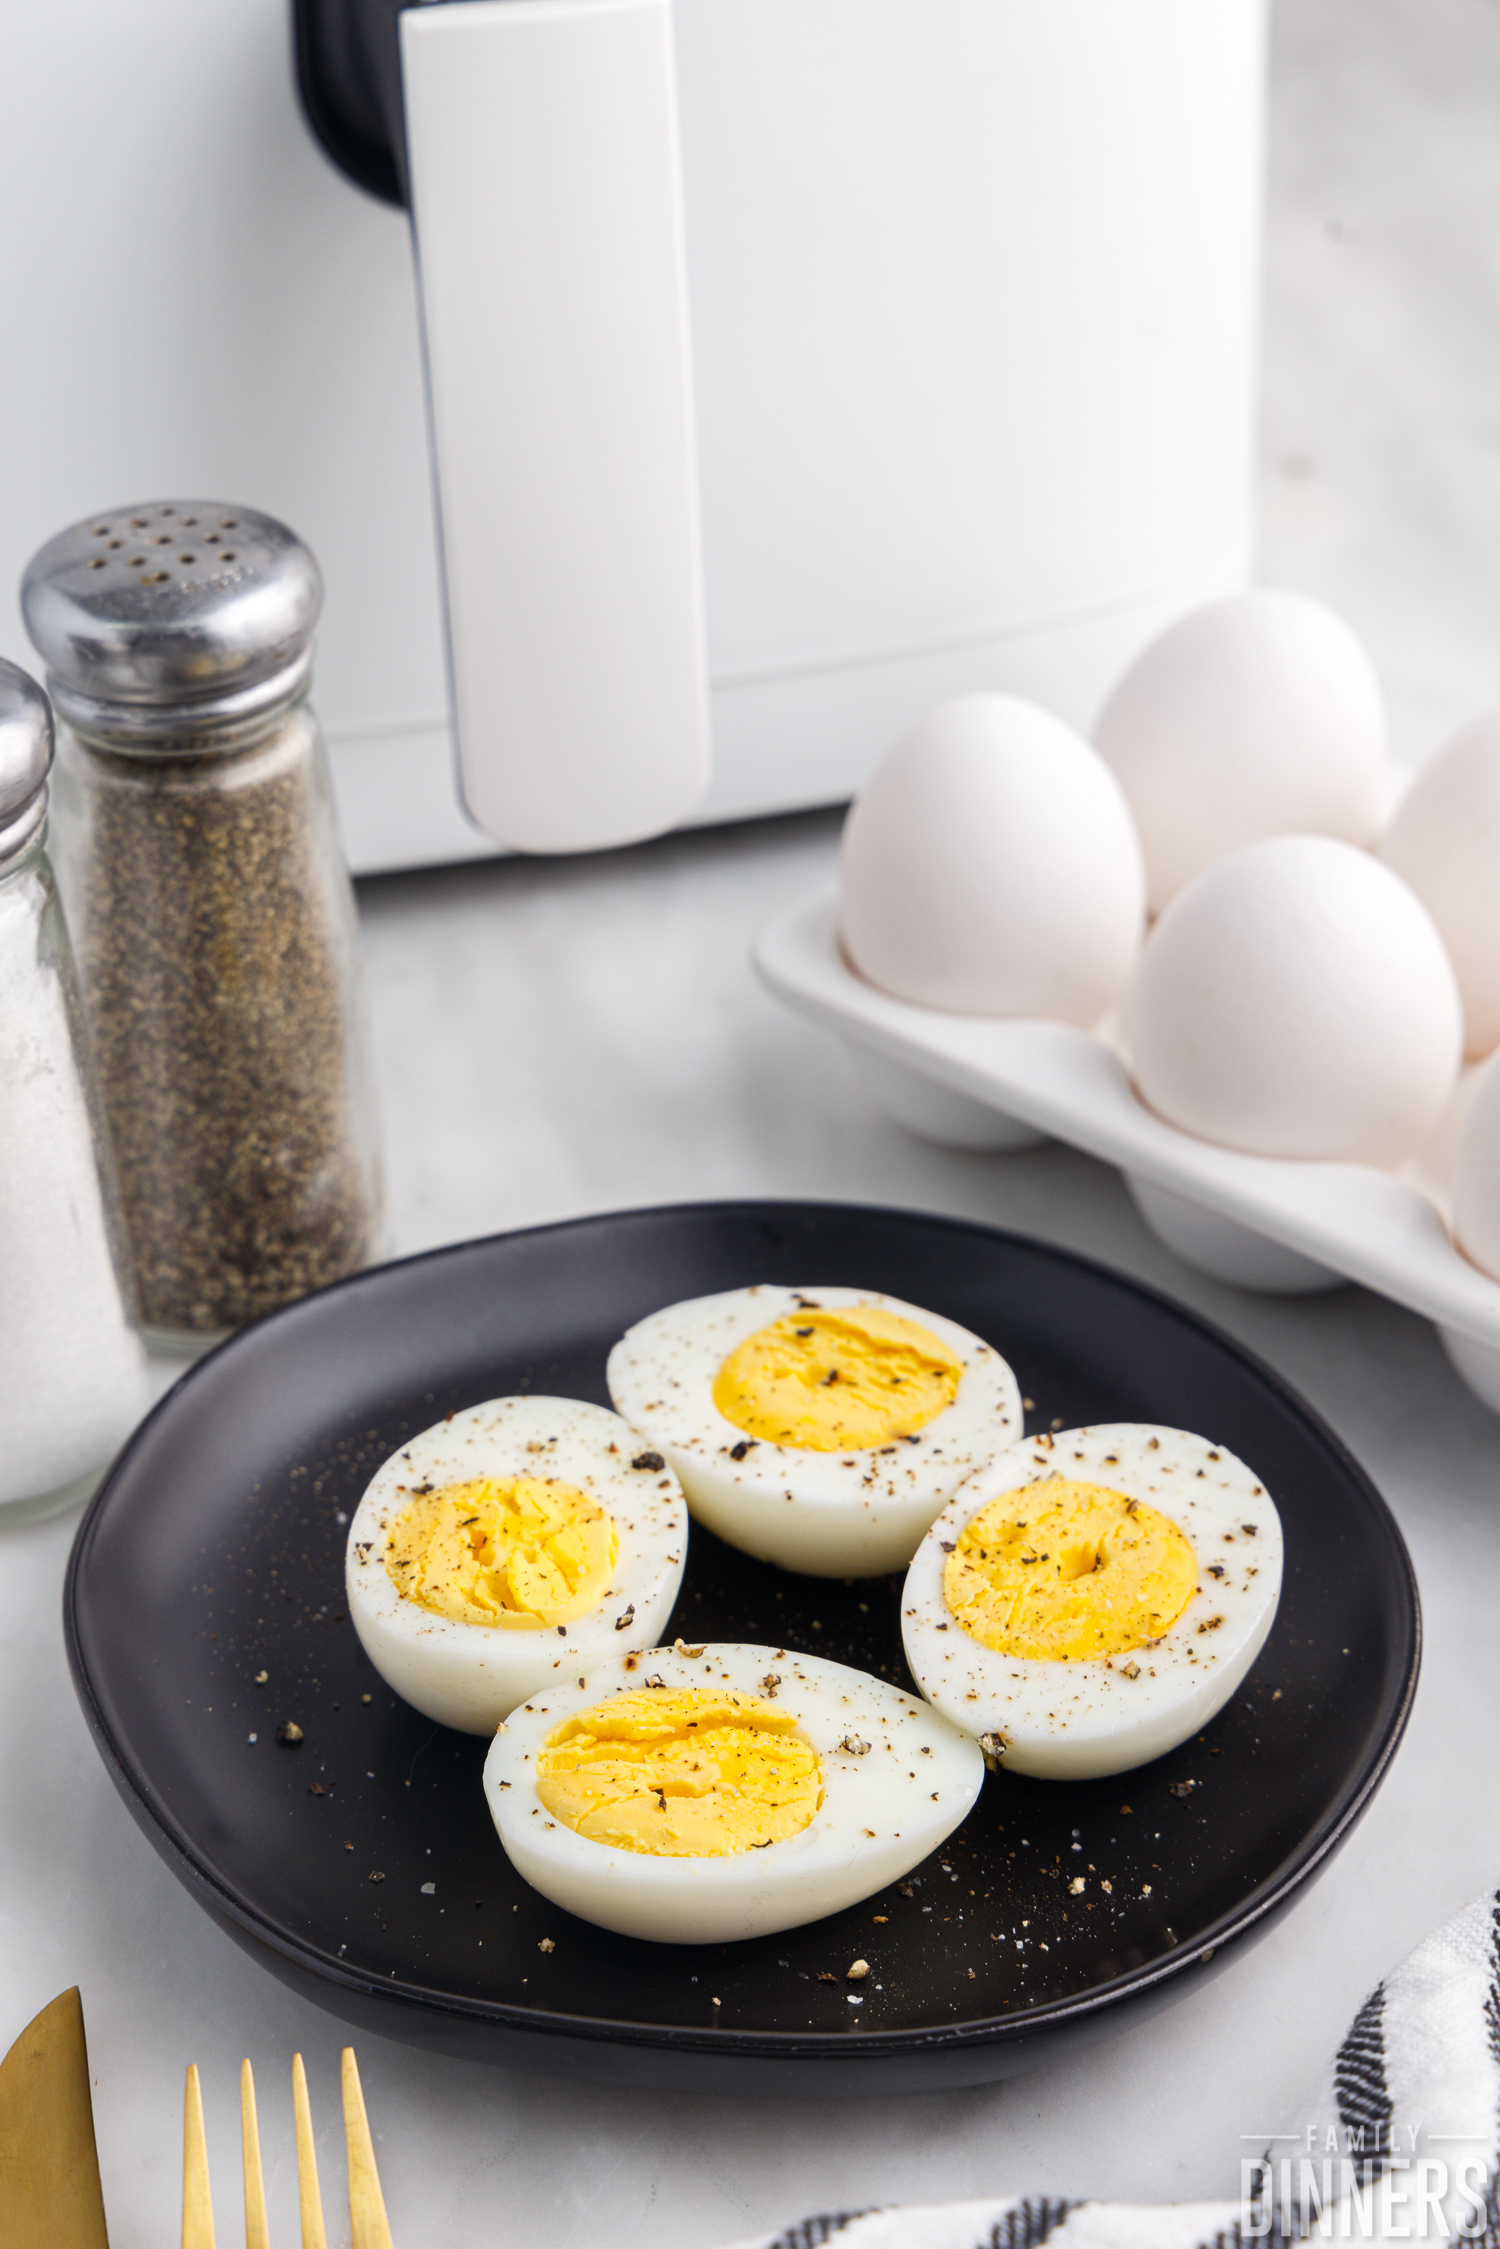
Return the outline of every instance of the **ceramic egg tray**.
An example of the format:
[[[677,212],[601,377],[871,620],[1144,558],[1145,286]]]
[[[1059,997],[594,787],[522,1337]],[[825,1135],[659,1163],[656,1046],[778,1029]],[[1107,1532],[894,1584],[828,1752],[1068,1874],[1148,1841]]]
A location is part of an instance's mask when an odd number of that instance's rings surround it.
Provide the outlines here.
[[[1107,1038],[1057,1021],[981,1019],[925,1009],[887,995],[852,973],[837,942],[835,901],[830,896],[781,917],[762,937],[755,956],[759,975],[778,1000],[847,1041],[859,1057],[874,1094],[898,1120],[929,1137],[972,1148],[1017,1148],[1051,1136],[1122,1168],[1142,1214],[1158,1235],[1191,1263],[1239,1286],[1297,1294],[1354,1280],[1434,1320],[1460,1374],[1486,1403],[1500,1411],[1500,1288],[1459,1254],[1446,1227],[1437,1159],[1392,1173],[1366,1165],[1264,1158],[1232,1151],[1188,1136],[1145,1108],[1132,1089],[1123,1054]]]

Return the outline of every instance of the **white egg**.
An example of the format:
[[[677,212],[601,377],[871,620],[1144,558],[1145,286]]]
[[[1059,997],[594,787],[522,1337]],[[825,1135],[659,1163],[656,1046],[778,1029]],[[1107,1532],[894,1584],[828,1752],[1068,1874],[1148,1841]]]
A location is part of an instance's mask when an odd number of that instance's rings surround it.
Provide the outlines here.
[[[487,1757],[483,1786],[501,1842],[519,1873],[542,1894],[578,1917],[631,1936],[673,1943],[722,1943],[797,1926],[840,1911],[902,1876],[947,1838],[971,1809],[984,1779],[984,1761],[975,1741],[917,1698],[850,1667],[784,1650],[738,1644],[665,1651],[599,1664],[534,1698],[512,1715]],[[658,1807],[666,1831],[683,1788],[682,1767],[608,1774],[606,1787],[642,1801],[634,1829],[648,1840],[626,1848],[578,1831],[558,1818],[538,1794],[537,1761],[551,1735],[585,1710],[623,1695],[665,1697],[683,1689],[765,1704],[796,1720],[789,1738],[812,1749],[815,1811],[797,1832],[714,1856],[662,1855],[647,1846]],[[697,1813],[712,1820],[720,1804],[751,1834],[757,1810],[717,1764],[691,1780]]]
[[[1500,1280],[1500,1058],[1500,1054],[1489,1059],[1465,1087],[1467,1099],[1454,1153],[1450,1185],[1453,1233],[1462,1251],[1480,1269]]]
[[[874,1291],[840,1287],[791,1288],[766,1284],[667,1306],[630,1329],[609,1355],[607,1378],[616,1409],[664,1455],[678,1474],[693,1515],[729,1543],[765,1561],[813,1575],[851,1577],[882,1575],[906,1564],[930,1521],[965,1477],[1016,1439],[1024,1425],[1018,1387],[1008,1363],[990,1346],[952,1321]],[[789,1322],[809,1337],[806,1359],[788,1379],[788,1387],[816,1413],[841,1392],[828,1385],[849,1311],[914,1323],[954,1365],[957,1392],[930,1418],[887,1441],[860,1445],[836,1442],[823,1449],[760,1438],[721,1411],[715,1399],[716,1382],[732,1353],[776,1324]],[[904,1412],[895,1384],[882,1389],[876,1412]],[[880,1374],[910,1377],[909,1363],[898,1351]]]
[[[883,759],[851,810],[844,832],[840,932],[849,960],[869,981],[903,999],[952,1012],[1011,1017],[1053,1017],[1089,1027],[1118,999],[1128,979],[1144,926],[1144,877],[1139,844],[1119,785],[1091,745],[1049,712],[1013,697],[977,693],[942,703],[906,734]]]
[[[1268,1635],[1279,1599],[1283,1556],[1280,1517],[1253,1471],[1226,1450],[1190,1433],[1138,1424],[1111,1424],[1027,1440],[968,1484],[931,1528],[908,1573],[902,1604],[904,1643],[912,1673],[933,1705],[977,1736],[1005,1768],[1046,1778],[1079,1780],[1124,1771],[1161,1756],[1204,1726],[1240,1685]],[[965,1631],[948,1604],[945,1581],[967,1526],[997,1500],[1012,1536],[1046,1505],[1043,1490],[1057,1481],[1097,1486],[1166,1517],[1189,1542],[1197,1589],[1160,1637],[1103,1656],[1041,1657],[1001,1652]],[[1130,1566],[1115,1530],[1083,1552],[1019,1554],[1024,1567],[1055,1572],[1058,1588],[1088,1585],[1090,1635],[1107,1629],[1111,1606],[1131,1613],[1119,1579]]]
[[[1370,855],[1329,838],[1298,836],[1254,843],[1218,862],[1179,893],[1153,928],[1142,955],[1129,1009],[1129,1043],[1136,1086],[1149,1107],[1193,1135],[1241,1150],[1273,1157],[1356,1160],[1390,1167],[1414,1152],[1435,1129],[1454,1086],[1462,1052],[1462,1015],[1454,974],[1431,916],[1399,878]]]
[[[459,1730],[488,1734],[518,1702],[588,1660],[652,1644],[660,1637],[680,1587],[687,1549],[688,1515],[677,1479],[655,1454],[642,1461],[640,1441],[624,1422],[606,1409],[576,1400],[514,1395],[467,1408],[415,1436],[376,1471],[351,1522],[346,1552],[346,1585],[350,1616],[364,1648],[387,1685],[426,1716]],[[484,1478],[503,1486],[523,1478],[576,1491],[612,1521],[618,1547],[603,1590],[561,1603],[562,1623],[530,1623],[515,1594],[522,1569],[553,1575],[557,1566],[540,1540],[516,1548],[519,1560],[485,1550],[475,1555],[476,1582],[496,1609],[494,1623],[438,1612],[400,1589],[387,1563],[400,1557],[403,1519],[412,1506],[452,1487],[471,1488]]]
[[[1378,831],[1386,800],[1386,726],[1381,688],[1369,656],[1347,624],[1321,603],[1297,594],[1264,588],[1221,600],[1185,617],[1150,644],[1115,687],[1094,732],[1097,744],[1122,784],[1138,824],[1146,860],[1151,911],[1157,914],[1184,884],[1219,857],[1253,840],[1277,834],[1318,833],[1365,845]]]
[[[1462,997],[1468,1055],[1478,1060],[1500,1044],[1500,742],[1500,713],[1493,713],[1461,732],[1420,771],[1397,810],[1381,842],[1381,855],[1425,904],[1449,950]]]

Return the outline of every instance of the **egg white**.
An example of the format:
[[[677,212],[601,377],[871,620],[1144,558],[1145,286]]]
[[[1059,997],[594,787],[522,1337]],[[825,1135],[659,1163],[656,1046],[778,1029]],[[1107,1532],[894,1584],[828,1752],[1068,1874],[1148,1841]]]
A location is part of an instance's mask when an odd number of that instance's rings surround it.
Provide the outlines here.
[[[908,1563],[924,1531],[959,1484],[1015,1441],[1024,1426],[1019,1390],[1009,1365],[991,1346],[950,1320],[875,1291],[823,1286],[801,1289],[765,1284],[670,1305],[633,1326],[609,1354],[607,1380],[616,1408],[674,1466],[694,1515],[730,1544],[762,1560],[818,1577],[859,1577],[885,1574]],[[745,1339],[786,1314],[813,1307],[834,1309],[870,1304],[921,1325],[956,1353],[963,1369],[957,1396],[914,1436],[885,1447],[831,1453],[756,1441],[720,1413],[713,1400],[713,1383],[726,1357]]]
[[[624,1934],[661,1942],[703,1944],[748,1938],[818,1920],[856,1903],[908,1872],[950,1835],[971,1809],[984,1780],[984,1759],[975,1741],[917,1698],[848,1666],[778,1648],[710,1644],[692,1654],[662,1649],[597,1664],[538,1695],[513,1713],[488,1754],[484,1775],[485,1794],[502,1844],[518,1873],[543,1895],[578,1917]],[[769,1674],[780,1675],[775,1700],[798,1716],[798,1734],[816,1750],[822,1763],[823,1802],[808,1826],[784,1840],[721,1858],[666,1858],[620,1849],[578,1834],[544,1809],[535,1786],[535,1759],[549,1733],[572,1714],[612,1694],[651,1686],[730,1689],[762,1699]]]
[[[515,1705],[565,1671],[573,1678],[586,1660],[651,1645],[660,1636],[680,1588],[687,1548],[687,1511],[676,1476],[659,1459],[640,1468],[641,1440],[615,1413],[578,1400],[516,1395],[476,1405],[420,1433],[384,1462],[372,1479],[351,1522],[346,1552],[346,1585],[350,1616],[363,1646],[387,1685],[426,1716],[461,1731],[489,1734]],[[620,1541],[615,1568],[597,1606],[561,1627],[517,1629],[444,1618],[401,1594],[384,1563],[389,1535],[419,1487],[522,1474],[554,1477],[588,1494],[613,1517]]]
[[[1125,1771],[1161,1756],[1203,1727],[1229,1699],[1260,1652],[1274,1619],[1282,1578],[1283,1546],[1279,1516],[1264,1486],[1235,1455],[1195,1434],[1152,1425],[1105,1424],[1030,1438],[968,1482],[934,1523],[913,1560],[902,1596],[902,1631],[908,1662],[924,1696],[974,1736],[996,1737],[985,1745],[1007,1769],[1048,1778],[1080,1780]],[[1173,1521],[1193,1545],[1199,1584],[1182,1615],[1160,1640],[1116,1657],[1043,1660],[1000,1655],[969,1636],[947,1608],[943,1580],[949,1551],[968,1522],[994,1499],[1054,1477],[1093,1483],[1149,1504]]]

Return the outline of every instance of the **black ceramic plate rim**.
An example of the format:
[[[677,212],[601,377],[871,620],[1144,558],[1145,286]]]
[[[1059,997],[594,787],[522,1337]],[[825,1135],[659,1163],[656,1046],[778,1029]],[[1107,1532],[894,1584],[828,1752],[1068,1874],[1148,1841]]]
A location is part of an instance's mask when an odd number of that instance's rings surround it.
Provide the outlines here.
[[[186,1370],[134,1430],[86,1509],[70,1552],[63,1593],[65,1644],[76,1693],[116,1784],[165,1841],[188,1885],[259,1943],[341,1991],[456,2019],[488,2022],[542,2037],[752,2057],[887,2057],[994,2043],[1020,2043],[1163,1985],[1241,1939],[1281,1906],[1336,1848],[1362,1815],[1398,1749],[1410,1716],[1420,1669],[1422,1630],[1418,1588],[1410,1557],[1388,1506],[1364,1469],[1331,1427],[1276,1370],[1223,1329],[1163,1291],[1080,1253],[977,1220],[838,1199],[741,1198],[729,1201],[629,1207],[441,1246],[353,1274],[238,1331]],[[239,1350],[264,1324],[294,1322],[312,1306],[387,1285],[391,1275],[465,1255],[497,1241],[559,1237],[620,1218],[764,1216],[779,1212],[811,1217],[827,1211],[886,1220],[898,1218],[1018,1247],[1098,1276],[1197,1328],[1259,1381],[1330,1451],[1362,1500],[1405,1592],[1409,1645],[1400,1666],[1400,1688],[1353,1781],[1298,1847],[1249,1899],[1155,1960],[1074,1996],[952,2026],[849,2034],[697,2029],[522,2007],[499,2001],[464,2001],[405,1977],[372,1978],[287,1932],[218,1879],[112,1729],[85,1653],[78,1621],[78,1581],[117,1480],[158,1420],[201,1369]]]

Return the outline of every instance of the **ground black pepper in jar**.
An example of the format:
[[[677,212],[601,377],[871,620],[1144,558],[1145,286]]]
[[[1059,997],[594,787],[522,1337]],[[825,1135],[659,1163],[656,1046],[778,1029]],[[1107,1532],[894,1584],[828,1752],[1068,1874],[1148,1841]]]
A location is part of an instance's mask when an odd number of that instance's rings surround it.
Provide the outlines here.
[[[365,1264],[377,1246],[380,1178],[365,1056],[352,893],[340,854],[322,740],[306,698],[321,583],[312,555],[285,527],[254,511],[204,502],[155,502],[86,519],[45,546],[27,570],[22,603],[61,719],[55,833],[59,875],[72,924],[144,1322],[163,1339],[204,1341]]]

